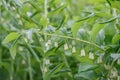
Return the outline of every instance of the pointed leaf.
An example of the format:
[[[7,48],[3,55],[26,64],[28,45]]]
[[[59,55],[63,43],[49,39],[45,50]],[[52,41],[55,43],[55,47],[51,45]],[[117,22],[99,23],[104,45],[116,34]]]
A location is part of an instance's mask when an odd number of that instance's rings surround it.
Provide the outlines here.
[[[5,44],[6,44],[13,40],[18,39],[16,38],[20,35],[16,32],[11,32],[13,33],[8,34],[5,38],[2,43]]]
[[[92,29],[91,36],[91,37],[94,42],[96,38],[96,37],[101,29],[104,28],[104,24],[100,24],[96,23],[96,25],[95,23]]]
[[[10,50],[10,54],[13,60],[14,58],[15,60],[16,52],[16,44],[12,46],[11,46]]]
[[[112,44],[113,44],[117,43],[120,39],[120,34],[115,34],[113,38],[112,39]]]
[[[80,27],[81,27],[79,22],[75,22],[75,24],[74,22],[71,28],[73,36],[76,37],[78,31]]]

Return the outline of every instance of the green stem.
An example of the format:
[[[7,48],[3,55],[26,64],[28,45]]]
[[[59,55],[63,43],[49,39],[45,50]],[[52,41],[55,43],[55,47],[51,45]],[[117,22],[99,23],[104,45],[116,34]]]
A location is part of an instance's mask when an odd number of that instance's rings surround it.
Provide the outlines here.
[[[45,16],[44,14],[45,18],[47,18],[47,12],[48,14],[47,9],[47,0],[44,0],[44,12]]]
[[[11,65],[10,76],[10,80],[13,80],[14,72],[14,61],[15,60],[11,59]]]
[[[63,54],[63,58],[67,67],[71,70],[71,69],[67,60],[66,56]],[[73,80],[73,74],[70,72],[68,72],[68,74],[72,79],[70,80]]]
[[[32,72],[31,67],[31,60],[30,55],[31,54],[27,53],[28,61],[28,66],[29,72],[30,80],[33,80]]]
[[[88,44],[94,46],[99,49],[103,51],[105,51],[105,50],[96,44],[88,41],[82,40],[80,39],[67,36],[60,35],[47,33],[39,32],[41,34],[52,36],[52,35],[63,38],[75,40]]]

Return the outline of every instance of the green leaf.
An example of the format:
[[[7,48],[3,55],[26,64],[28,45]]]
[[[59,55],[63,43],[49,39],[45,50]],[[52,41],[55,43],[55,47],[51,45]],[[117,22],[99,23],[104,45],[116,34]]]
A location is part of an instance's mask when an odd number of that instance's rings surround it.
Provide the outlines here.
[[[56,73],[60,71],[64,64],[62,63],[60,64],[59,64],[48,73],[46,75],[45,80],[49,80],[50,78],[51,77],[55,75]]]
[[[119,7],[120,4],[120,1],[118,0],[108,0],[111,2],[111,6],[114,8],[120,9],[120,5]]]
[[[51,70],[51,75],[53,75],[60,71],[64,64],[58,64],[55,68]]]
[[[90,71],[85,71],[87,72],[82,72],[77,74],[76,76],[75,74],[75,77],[80,78],[82,79],[80,80],[82,80],[86,79],[84,80],[88,79],[86,80],[96,80],[97,76],[95,73],[96,72]],[[83,79],[82,78],[85,78]]]
[[[105,35],[105,40],[104,40],[106,44],[111,44],[113,36],[116,34],[115,23],[110,23],[106,24],[106,25],[104,29]]]
[[[92,29],[91,35],[92,41],[95,41],[96,37],[101,29],[104,28],[104,24],[100,24],[96,23],[96,25],[95,23]]]
[[[111,55],[110,55],[114,60],[114,61],[120,58],[120,54],[118,53],[111,53]]]
[[[2,43],[2,44],[6,44],[13,40],[18,39],[16,38],[20,35],[16,32],[12,32],[6,36]]]
[[[75,24],[74,22],[71,28],[72,33],[75,38],[76,36],[76,35],[80,27],[81,27],[79,22],[75,22]]]
[[[66,8],[67,5],[65,4],[52,11],[48,13],[48,17],[50,17],[56,14],[61,12],[64,8]]]
[[[117,43],[120,39],[120,34],[115,34],[113,38],[112,39],[112,44],[113,44]]]
[[[10,54],[13,60],[14,58],[15,60],[16,52],[16,44],[10,47],[12,48],[8,49],[10,50]]]
[[[59,29],[63,24],[65,20],[66,17],[64,15],[60,23],[56,29],[56,30],[60,30]]]
[[[39,12],[41,11],[40,7],[34,2],[28,1],[29,4],[35,9]]]
[[[83,18],[76,21],[77,22],[83,21],[88,19],[96,15],[93,13],[91,13],[91,14]]]
[[[20,0],[13,0],[14,3],[20,7],[22,6],[22,2],[21,4]]]
[[[2,3],[6,10],[8,10],[8,6],[7,5],[6,0],[2,0]]]
[[[78,72],[80,73],[81,72],[90,70],[94,69],[98,67],[99,66],[88,63],[80,63]]]
[[[104,24],[109,23],[113,21],[114,21],[119,18],[119,16],[115,16],[117,17],[114,17],[108,20],[103,22],[99,22],[100,24]]]

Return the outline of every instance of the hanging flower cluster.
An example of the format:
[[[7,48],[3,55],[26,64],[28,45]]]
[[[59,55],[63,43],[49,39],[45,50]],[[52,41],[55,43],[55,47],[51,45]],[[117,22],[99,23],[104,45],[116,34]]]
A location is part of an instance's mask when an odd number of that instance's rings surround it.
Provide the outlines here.
[[[76,53],[77,52],[76,47],[71,45],[70,43],[69,47],[67,43],[66,43],[63,45],[64,49],[64,50],[68,50],[69,48],[72,49],[72,53]],[[81,49],[80,52],[80,57],[85,57],[86,56],[86,52],[85,49]],[[88,57],[89,59],[94,60],[95,58],[94,53],[93,52],[89,52]],[[48,49],[52,43],[51,40],[48,40],[45,45],[46,47],[46,49]],[[97,59],[97,63],[102,63],[102,56],[99,56]],[[53,45],[56,49],[59,45],[58,42],[55,41],[53,44]],[[120,59],[118,59],[117,63],[120,64]],[[40,41],[43,41],[42,37],[41,39],[40,37]],[[73,42],[71,43],[75,45],[75,42]]]

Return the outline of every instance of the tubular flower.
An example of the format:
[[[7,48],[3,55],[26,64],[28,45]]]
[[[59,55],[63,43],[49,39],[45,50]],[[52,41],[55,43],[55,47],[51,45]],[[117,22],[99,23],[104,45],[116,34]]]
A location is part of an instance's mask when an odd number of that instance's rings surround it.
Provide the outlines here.
[[[46,65],[50,64],[50,60],[48,59],[46,59],[45,62]]]
[[[91,51],[89,54],[89,57],[90,59],[94,59],[94,55]]]
[[[72,48],[72,53],[75,53],[76,51],[75,47]]]
[[[55,41],[54,46],[57,48],[58,47],[58,43],[56,42]]]
[[[114,78],[118,76],[118,72],[116,68],[114,68],[111,70],[110,77],[113,78]]]
[[[51,44],[51,40],[48,40],[47,44],[48,43],[49,46]]]
[[[68,48],[67,42],[65,45],[64,43],[64,50],[67,50]]]
[[[85,56],[85,50],[83,48],[80,52],[80,54],[81,58],[83,56]]]
[[[97,63],[102,63],[102,56],[99,56],[97,60]]]

